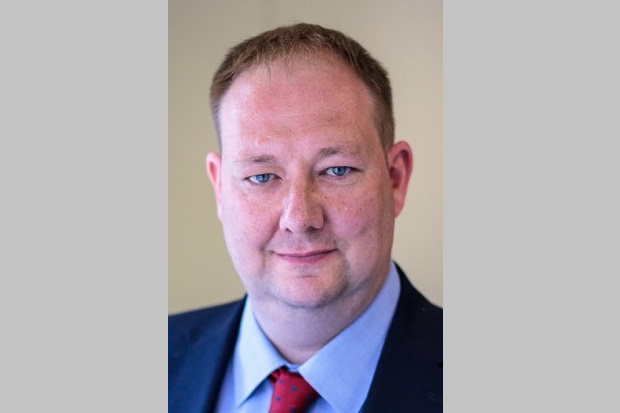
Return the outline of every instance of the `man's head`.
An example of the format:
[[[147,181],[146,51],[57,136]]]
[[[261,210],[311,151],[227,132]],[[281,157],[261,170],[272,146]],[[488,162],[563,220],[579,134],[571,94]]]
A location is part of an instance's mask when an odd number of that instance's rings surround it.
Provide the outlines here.
[[[371,56],[359,43],[340,32],[310,24],[297,24],[277,28],[248,39],[231,49],[213,77],[210,96],[211,106],[221,151],[222,149],[219,113],[222,99],[236,78],[245,71],[258,66],[267,66],[276,62],[290,62],[301,57],[311,58],[318,55],[330,54],[338,58],[355,72],[369,90],[374,102],[373,117],[384,151],[394,143],[394,123],[391,88],[387,72],[380,63]]]
[[[327,307],[357,315],[376,297],[389,268],[395,218],[402,209],[412,165],[412,151],[405,142],[387,143],[380,136],[386,129],[377,126],[377,98],[358,72],[377,70],[378,64],[357,44],[359,69],[355,69],[337,53],[315,50],[310,52],[286,54],[275,60],[254,60],[242,70],[228,76],[219,70],[216,79],[229,77],[225,87],[214,87],[213,97],[222,154],[210,153],[207,157],[207,171],[214,188],[227,245],[234,264],[255,307],[316,309]],[[288,47],[289,31],[298,32],[284,27],[260,36],[269,40],[266,44],[252,39],[243,43],[252,49],[268,49],[271,43]],[[299,29],[308,38],[313,30],[324,34],[325,29],[303,25]],[[243,47],[237,46],[233,54],[243,55]],[[223,66],[229,66],[230,54]],[[335,39],[344,36],[332,34]]]

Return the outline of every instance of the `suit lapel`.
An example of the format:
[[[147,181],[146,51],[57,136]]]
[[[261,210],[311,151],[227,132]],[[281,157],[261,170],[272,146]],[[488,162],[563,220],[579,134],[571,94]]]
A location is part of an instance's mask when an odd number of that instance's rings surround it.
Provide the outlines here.
[[[177,349],[169,361],[169,371],[174,380],[169,379],[169,394],[174,396],[169,400],[169,412],[190,413],[209,413],[214,411],[219,395],[221,384],[235,345],[243,306],[243,302],[238,302],[219,314],[209,314],[209,320],[204,323],[199,323],[173,346]]]
[[[401,290],[398,304],[385,342],[368,396],[363,408],[363,413],[382,412],[438,412],[442,411],[443,376],[442,369],[442,310],[429,302],[418,292],[413,287],[399,267]]]

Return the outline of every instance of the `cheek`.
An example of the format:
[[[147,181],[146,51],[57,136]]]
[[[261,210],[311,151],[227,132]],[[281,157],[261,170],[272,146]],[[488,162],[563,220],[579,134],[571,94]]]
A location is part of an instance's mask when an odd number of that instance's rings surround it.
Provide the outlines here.
[[[379,236],[381,236],[382,228],[389,219],[392,212],[390,208],[389,200],[386,196],[385,191],[379,191],[375,188],[355,192],[339,198],[332,209],[333,213],[333,218],[332,223],[338,232],[352,239],[363,237],[370,243]]]
[[[369,221],[367,211],[362,207],[362,203],[354,202],[349,202],[332,209],[332,219],[330,220],[332,225],[338,233],[348,236],[348,238],[355,238],[369,231]]]
[[[381,230],[394,214],[392,194],[389,188],[389,182],[378,177],[369,184],[361,187],[352,192],[346,193],[332,198],[330,203],[333,207],[334,219],[341,231],[345,231],[352,236],[366,236],[370,239],[380,236]]]
[[[222,198],[222,221],[226,238],[229,243],[233,243],[233,247],[237,245],[254,245],[263,243],[270,238],[274,224],[273,209],[269,207],[266,203],[259,200],[253,199],[246,194],[234,189],[228,188],[226,192],[226,196]]]

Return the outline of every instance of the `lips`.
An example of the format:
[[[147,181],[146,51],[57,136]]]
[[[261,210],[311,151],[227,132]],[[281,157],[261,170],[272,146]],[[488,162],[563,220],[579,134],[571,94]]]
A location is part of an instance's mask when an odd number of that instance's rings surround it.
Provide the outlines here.
[[[315,263],[320,261],[326,258],[336,250],[332,249],[326,249],[324,250],[318,250],[299,252],[274,252],[277,256],[287,261],[292,263],[305,264]]]

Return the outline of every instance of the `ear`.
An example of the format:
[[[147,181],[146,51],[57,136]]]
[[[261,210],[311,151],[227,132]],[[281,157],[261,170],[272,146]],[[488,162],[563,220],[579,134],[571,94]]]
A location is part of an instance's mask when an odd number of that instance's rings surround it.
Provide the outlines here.
[[[387,156],[388,166],[394,201],[395,212],[395,216],[398,216],[404,206],[409,181],[412,174],[413,164],[413,152],[410,146],[407,142],[401,141],[394,144],[389,150]]]
[[[220,220],[222,219],[221,196],[221,156],[214,152],[212,152],[207,154],[206,161],[206,171],[214,190],[217,206],[217,213]]]

